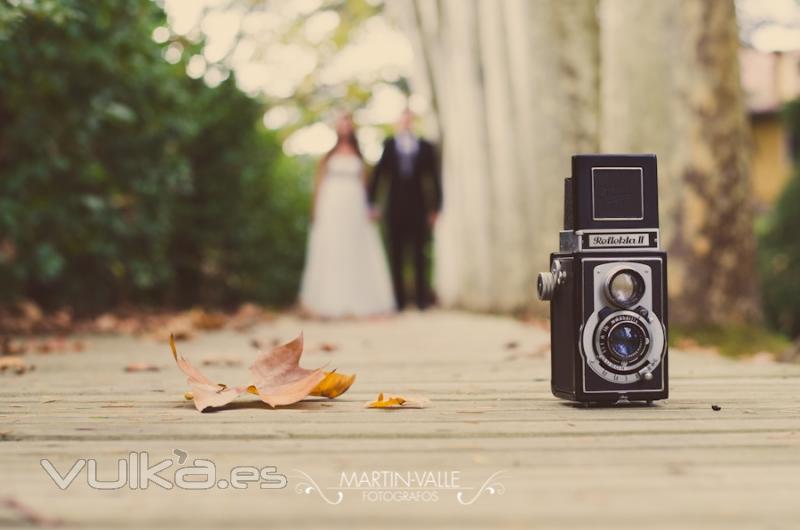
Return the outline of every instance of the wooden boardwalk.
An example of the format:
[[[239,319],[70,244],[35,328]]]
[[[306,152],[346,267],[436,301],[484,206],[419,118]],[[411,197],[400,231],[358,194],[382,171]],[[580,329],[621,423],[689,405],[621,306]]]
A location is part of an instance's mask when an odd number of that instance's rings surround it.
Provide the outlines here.
[[[85,352],[27,356],[37,369],[22,376],[0,376],[0,503],[0,528],[31,526],[9,502],[23,503],[49,523],[57,519],[64,528],[420,528],[606,528],[610,529],[737,528],[800,529],[800,366],[731,361],[709,354],[672,352],[671,400],[653,407],[583,409],[568,405],[550,396],[546,330],[507,319],[436,311],[375,322],[313,323],[284,317],[246,333],[214,332],[178,345],[182,354],[199,366],[204,358],[220,355],[242,359],[243,367],[202,367],[214,379],[235,384],[246,381],[245,368],[254,355],[250,340],[288,339],[304,328],[307,345],[304,366],[325,364],[359,376],[351,391],[334,401],[316,400],[273,411],[245,396],[230,410],[201,414],[182,398],[186,380],[173,364],[166,344],[120,337],[92,337]],[[235,466],[274,466],[289,479],[284,489],[217,487],[202,491],[163,488],[99,490],[88,487],[85,468],[67,490],[59,490],[39,464],[48,458],[62,474],[79,458],[96,460],[99,480],[117,478],[116,462],[134,452],[147,451],[151,464],[172,457],[175,449],[188,452],[188,458],[213,460],[220,480]],[[428,485],[428,489],[386,492],[385,481],[380,488],[341,489],[341,474],[383,472],[440,472],[458,483]],[[364,403],[380,392],[420,395],[432,400],[428,409],[388,411],[364,409]],[[122,369],[131,362],[155,363],[163,368],[157,372],[127,373]],[[502,470],[491,483],[500,487],[480,490],[487,478]],[[296,488],[311,479],[320,491]],[[320,351],[321,343],[336,344],[335,352]],[[177,464],[161,475],[171,479]]]

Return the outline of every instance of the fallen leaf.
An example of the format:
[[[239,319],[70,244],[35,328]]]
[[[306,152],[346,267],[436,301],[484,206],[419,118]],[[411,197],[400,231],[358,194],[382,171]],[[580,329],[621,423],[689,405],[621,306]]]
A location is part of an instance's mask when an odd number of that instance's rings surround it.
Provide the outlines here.
[[[159,327],[150,333],[151,338],[157,341],[160,341],[168,337],[172,338],[176,341],[183,341],[190,340],[194,335],[194,326],[191,314],[185,313],[170,318]]]
[[[254,385],[261,400],[273,407],[280,405],[286,405],[298,402],[310,394],[313,389],[326,377],[321,368],[314,370],[302,369],[298,363],[303,351],[303,333],[291,342],[275,347],[270,353],[261,353],[250,369]]]
[[[247,389],[236,387],[230,388],[223,384],[218,384],[214,383],[196,369],[185,359],[177,353],[174,336],[170,336],[170,346],[174,359],[181,370],[187,377],[187,382],[191,388],[193,401],[197,410],[201,412],[207,408],[224,406],[232,401]]]
[[[309,395],[314,396],[321,396],[329,398],[335,398],[347,391],[356,379],[355,374],[350,375],[340,374],[334,371],[326,373],[324,379],[313,389]]]
[[[28,300],[24,300],[18,303],[18,308],[24,318],[34,324],[38,323],[44,318],[44,314],[42,310],[35,302]]]
[[[227,318],[224,314],[207,312],[201,309],[193,309],[189,314],[193,328],[204,330],[215,330],[220,329],[226,325]]]
[[[393,397],[385,398],[383,393],[380,393],[375,401],[369,402],[367,406],[370,408],[387,408],[395,406],[402,406],[406,402],[405,398],[401,397]]]
[[[53,337],[51,338],[41,339],[34,349],[39,353],[66,352],[69,348],[66,341],[63,337]]]
[[[26,342],[22,340],[4,337],[0,339],[0,354],[6,355],[9,354],[14,355],[27,353],[29,346]]]
[[[324,352],[328,352],[328,353],[336,351],[339,348],[336,344],[324,342],[324,343],[320,344],[319,349]]]
[[[303,338],[302,334],[291,342],[275,347],[269,352],[261,353],[250,368],[251,383],[241,387],[229,387],[223,384],[214,383],[195,368],[177,352],[174,337],[170,337],[170,345],[174,359],[180,368],[187,376],[191,391],[184,394],[184,398],[193,400],[196,408],[201,412],[207,408],[224,406],[241,394],[246,392],[255,395],[272,407],[293,404],[310,395],[334,398],[347,391],[355,379],[355,375],[344,375],[333,372],[324,372],[321,368],[314,370],[304,369],[299,366],[299,361],[303,351]]]
[[[392,396],[384,397],[384,393],[380,393],[375,401],[369,402],[366,404],[367,408],[424,408],[430,402],[425,398],[416,397],[414,398],[407,398],[400,396]]]
[[[34,369],[34,366],[26,364],[22,358],[17,356],[2,356],[0,359],[0,372],[10,371],[17,375],[23,374],[26,372]]]
[[[269,312],[258,306],[250,303],[246,303],[239,307],[235,314],[231,316],[228,322],[228,327],[237,331],[244,331],[255,326],[259,323],[274,320],[277,316],[273,313]]]
[[[113,315],[107,313],[103,314],[96,318],[94,324],[97,331],[102,333],[106,333],[114,331],[118,323],[118,319]]]
[[[160,371],[160,367],[156,365],[148,363],[131,363],[124,368],[124,372],[155,372]]]

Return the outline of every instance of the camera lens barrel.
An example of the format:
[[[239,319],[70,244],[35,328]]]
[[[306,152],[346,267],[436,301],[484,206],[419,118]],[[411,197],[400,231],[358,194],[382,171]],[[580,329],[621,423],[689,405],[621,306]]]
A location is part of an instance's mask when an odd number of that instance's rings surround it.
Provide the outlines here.
[[[612,365],[619,364],[623,366],[634,365],[643,359],[649,352],[651,344],[651,336],[643,318],[640,315],[627,311],[610,314],[599,327],[597,331],[597,350],[601,358],[610,361]]]

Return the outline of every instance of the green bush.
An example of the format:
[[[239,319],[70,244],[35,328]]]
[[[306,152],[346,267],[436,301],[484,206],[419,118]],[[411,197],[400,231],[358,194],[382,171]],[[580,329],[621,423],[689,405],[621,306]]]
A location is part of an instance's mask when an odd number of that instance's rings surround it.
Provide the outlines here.
[[[227,305],[247,299],[274,305],[291,301],[296,292],[305,239],[307,200],[306,168],[284,157],[277,139],[260,125],[264,105],[239,91],[232,78],[213,89],[184,75],[187,57],[200,46],[183,40],[188,53],[174,66],[162,59],[162,47],[151,39],[153,28],[166,24],[162,10],[151,1],[105,0],[93,2],[39,0],[20,3],[16,8],[0,3],[0,304],[27,296],[49,307],[68,305],[80,311],[95,311],[123,304],[184,306],[196,304]]]
[[[758,228],[760,249],[759,258],[765,314],[770,324],[777,329],[794,337],[800,336],[800,166],[800,162],[795,158],[795,173],[786,186],[774,209],[760,224]],[[800,100],[787,105],[785,116],[788,131],[794,145],[800,138]],[[793,150],[797,154],[796,144]]]

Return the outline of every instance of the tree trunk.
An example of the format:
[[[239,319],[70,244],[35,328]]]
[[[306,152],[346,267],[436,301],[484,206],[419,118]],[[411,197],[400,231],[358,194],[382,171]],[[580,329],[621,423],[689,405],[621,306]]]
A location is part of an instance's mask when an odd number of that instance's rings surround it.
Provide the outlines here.
[[[408,0],[387,5],[408,31],[422,63],[422,79],[417,80],[435,103],[443,138],[445,206],[436,235],[436,284],[442,304],[481,310],[511,311],[531,307],[535,298],[535,276],[548,265],[547,255],[556,248],[562,218],[563,180],[569,173],[571,153],[596,150],[597,114],[597,29],[594,1],[576,0],[543,2],[479,0]]]
[[[443,305],[475,309],[511,311],[532,306],[535,274],[546,267],[548,253],[555,249],[562,216],[563,178],[569,174],[571,155],[578,152],[654,152],[659,156],[662,242],[670,254],[670,290],[676,320],[717,323],[748,321],[758,316],[754,262],[754,242],[747,170],[747,129],[738,73],[738,41],[732,0],[660,0],[656,2],[618,0],[572,0],[404,0],[388,4],[412,38],[423,66],[415,84],[428,90],[438,115],[444,154],[445,206],[436,239],[437,287]]]
[[[664,0],[657,2],[602,0],[600,8],[602,70],[601,107],[601,148],[607,152],[655,152],[659,160],[662,245],[669,251],[669,287],[672,304],[671,320],[689,324],[742,323],[756,319],[759,313],[755,275],[755,246],[747,156],[749,140],[738,70],[738,37],[732,0]]]
[[[681,281],[672,293],[680,317],[687,322],[724,323],[743,323],[757,320],[760,316],[755,259],[754,213],[749,172],[749,130],[741,87],[738,52],[739,41],[733,0],[681,0],[679,28],[683,29],[680,64],[683,68],[679,107],[684,110],[682,130],[678,132],[683,141],[679,155],[682,196],[675,214],[676,224],[669,249],[683,271]]]

